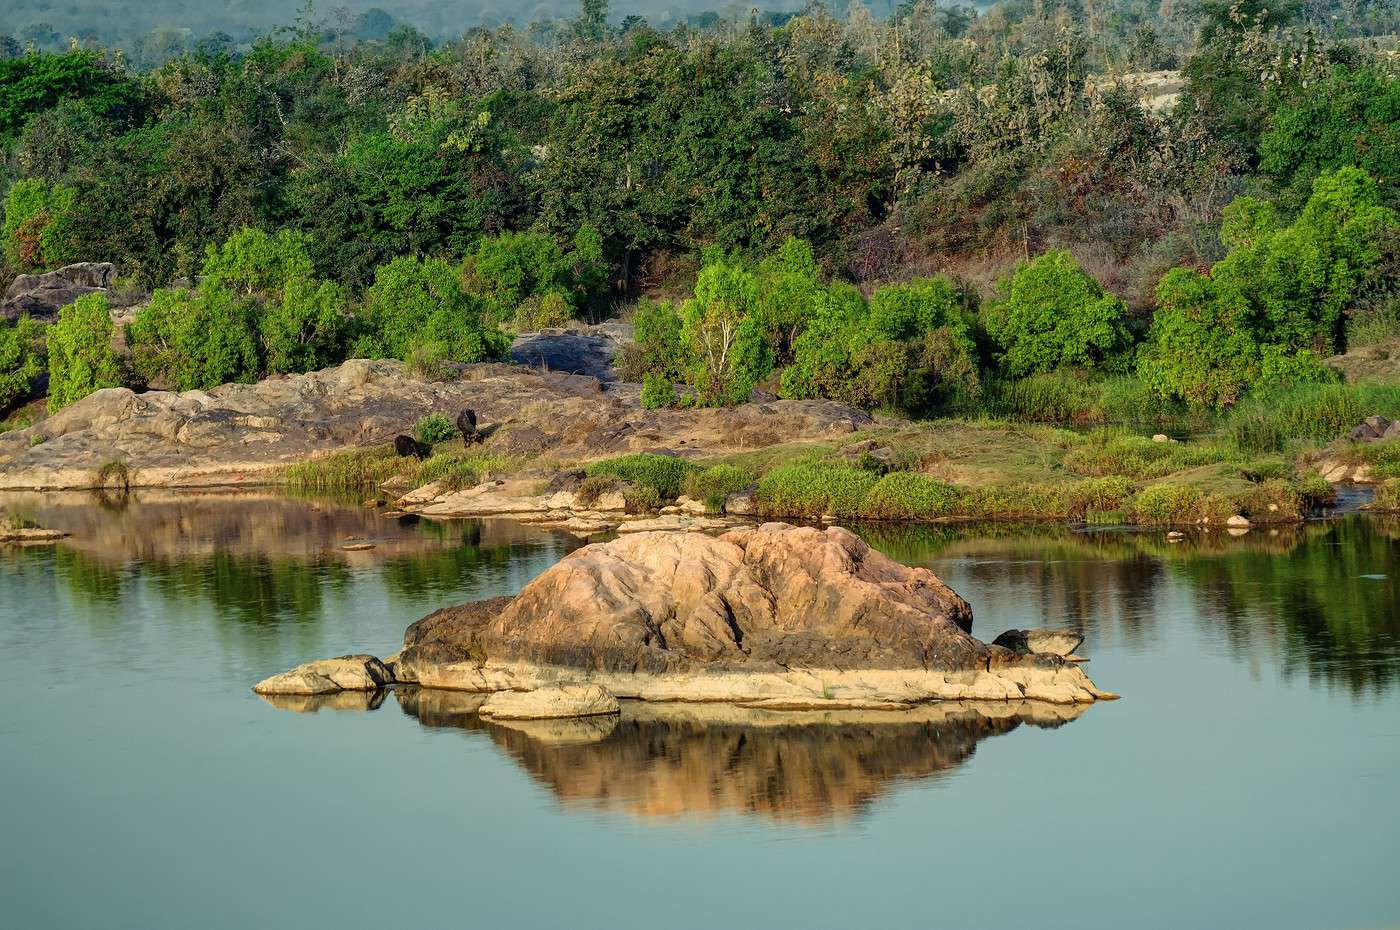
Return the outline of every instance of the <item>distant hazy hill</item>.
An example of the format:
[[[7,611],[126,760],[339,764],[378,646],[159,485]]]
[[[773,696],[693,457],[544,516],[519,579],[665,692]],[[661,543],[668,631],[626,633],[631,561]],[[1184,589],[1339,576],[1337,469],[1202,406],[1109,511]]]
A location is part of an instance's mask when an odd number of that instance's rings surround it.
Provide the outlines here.
[[[236,42],[281,26],[290,26],[298,17],[297,6],[283,0],[98,0],[4,0],[0,5],[0,35],[13,36],[21,47],[30,40],[43,49],[66,46],[69,36],[128,46],[137,40],[187,45],[211,34],[223,33]],[[479,0],[324,0],[314,8],[314,20],[351,31],[386,32],[399,24],[409,24],[432,38],[454,37],[476,25],[496,26],[509,22],[523,27],[532,22],[574,18],[580,9],[576,0],[526,0],[517,4]],[[804,5],[802,0],[764,0],[750,4],[710,0],[629,0],[612,4],[611,17],[615,22],[628,15],[640,15],[656,26],[670,25],[707,11],[733,15],[754,7],[769,10],[794,10]],[[875,14],[887,14],[892,0],[874,0]],[[836,6],[844,8],[847,0],[837,0]]]

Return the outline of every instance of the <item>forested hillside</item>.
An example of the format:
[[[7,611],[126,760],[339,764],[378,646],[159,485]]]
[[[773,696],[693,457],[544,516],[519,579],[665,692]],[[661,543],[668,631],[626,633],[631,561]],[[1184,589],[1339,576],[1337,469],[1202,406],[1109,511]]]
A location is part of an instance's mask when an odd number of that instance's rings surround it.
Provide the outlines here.
[[[126,356],[108,358],[100,296],[82,298],[50,331],[29,320],[0,329],[6,407],[50,374],[50,407],[109,382],[195,387],[323,366],[352,355],[404,358],[420,368],[499,355],[512,331],[618,314],[635,318],[639,341],[622,362],[651,405],[739,403],[758,385],[787,397],[827,397],[916,415],[979,410],[1044,418],[1123,420],[1151,411],[1229,409],[1250,393],[1335,380],[1327,356],[1400,333],[1395,271],[1400,87],[1395,56],[1363,34],[1387,24],[1390,7],[1362,5],[1325,32],[1314,27],[1333,8],[1244,2],[1182,10],[1122,3],[1002,5],[983,12],[916,3],[881,21],[859,6],[840,16],[814,5],[795,16],[755,16],[661,30],[592,1],[550,30],[476,29],[441,44],[407,30],[352,41],[313,20],[239,47],[200,48],[143,71],[112,48],[26,53],[0,61],[0,144],[5,145],[5,278],[80,261],[112,261],[128,289],[158,289],[125,332]],[[1182,91],[1172,106],[1149,108],[1137,73],[1179,66]]]

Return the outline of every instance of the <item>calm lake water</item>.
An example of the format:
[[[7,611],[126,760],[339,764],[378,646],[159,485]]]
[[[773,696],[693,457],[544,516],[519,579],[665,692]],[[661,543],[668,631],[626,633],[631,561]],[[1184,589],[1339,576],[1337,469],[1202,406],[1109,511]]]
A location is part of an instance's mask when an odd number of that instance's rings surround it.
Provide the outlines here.
[[[358,651],[389,653],[407,624],[437,606],[515,590],[578,544],[570,538],[504,522],[402,525],[356,508],[255,497],[150,495],[117,509],[66,496],[0,496],[0,505],[76,534],[60,546],[0,549],[0,676],[8,684],[9,710],[0,719],[0,895],[6,927],[221,928],[368,925],[575,928],[1267,928],[1271,930],[1400,926],[1400,525],[1356,516],[1291,530],[1166,543],[1161,534],[1024,528],[866,530],[867,538],[897,559],[931,567],[974,605],[974,631],[987,639],[1008,627],[1067,626],[1083,630],[1093,678],[1124,697],[1065,722],[936,715],[884,725],[860,719],[822,728],[775,725],[678,708],[639,708],[594,728],[516,729],[481,724],[469,697],[396,691],[371,710],[366,699],[276,708],[248,691],[253,681],[311,658]],[[377,542],[368,553],[341,550],[351,536]]]

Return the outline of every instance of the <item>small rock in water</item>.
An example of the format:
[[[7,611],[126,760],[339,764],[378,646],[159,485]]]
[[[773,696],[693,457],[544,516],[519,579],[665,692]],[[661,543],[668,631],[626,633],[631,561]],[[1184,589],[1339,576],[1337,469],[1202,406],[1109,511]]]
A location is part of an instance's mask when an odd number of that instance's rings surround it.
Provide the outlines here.
[[[1241,528],[1247,528],[1251,526],[1251,521],[1247,518],[1240,514],[1236,514],[1229,517],[1226,522],[1228,527]]]
[[[341,548],[344,551],[363,551],[370,550],[375,548],[375,544],[364,542],[348,543],[342,545]]]
[[[1152,436],[1152,441],[1158,443],[1162,443],[1171,442],[1170,437],[1164,434],[1159,433]]]
[[[1167,540],[1174,543],[1183,541],[1186,535],[1182,532],[1173,530],[1168,532],[1166,535]]]
[[[253,689],[258,694],[295,694],[306,695],[336,693],[342,691],[372,691],[392,682],[393,677],[386,666],[376,657],[367,655],[350,655],[305,663],[287,672],[267,678],[255,685]]]

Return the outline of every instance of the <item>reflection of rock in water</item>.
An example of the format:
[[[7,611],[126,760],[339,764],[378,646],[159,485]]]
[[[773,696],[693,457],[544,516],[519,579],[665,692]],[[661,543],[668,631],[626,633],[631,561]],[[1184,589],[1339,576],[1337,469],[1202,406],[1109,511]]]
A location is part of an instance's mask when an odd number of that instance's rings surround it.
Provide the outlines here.
[[[680,704],[624,702],[621,717],[492,724],[475,714],[485,695],[406,688],[395,692],[403,710],[427,726],[483,731],[565,803],[577,803],[649,817],[702,817],[734,812],[808,821],[854,817],[898,781],[936,778],[969,759],[981,739],[1009,732],[1024,723],[1053,727],[1074,719],[1085,707],[997,703],[943,702],[901,712],[836,711],[801,713],[752,710],[726,704]]]
[[[384,702],[387,693],[384,689],[375,691],[348,691],[316,695],[258,695],[267,703],[279,709],[300,713],[315,713],[322,710],[339,711],[362,711],[378,709]]]

